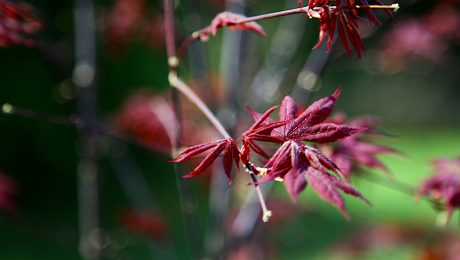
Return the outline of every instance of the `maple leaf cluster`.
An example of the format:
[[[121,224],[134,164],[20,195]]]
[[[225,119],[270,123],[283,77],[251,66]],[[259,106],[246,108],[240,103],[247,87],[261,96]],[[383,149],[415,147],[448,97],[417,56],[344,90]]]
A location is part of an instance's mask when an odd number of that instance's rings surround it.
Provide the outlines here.
[[[339,34],[339,37],[347,55],[351,57],[352,53],[351,49],[353,48],[358,58],[361,58],[366,49],[359,33],[359,21],[365,21],[362,17],[359,16],[358,10],[362,7],[368,7],[370,3],[366,0],[310,0],[308,3],[307,14],[309,17],[318,19],[320,24],[319,40],[313,48],[318,48],[327,37],[327,50],[329,51],[332,45],[336,30]],[[373,26],[382,24],[374,13],[371,8],[362,8],[367,18],[367,21]],[[372,1],[377,5],[384,5],[380,0]],[[387,9],[385,9],[386,13],[391,17],[391,12]],[[298,4],[302,5],[302,1],[300,0]]]
[[[35,15],[36,11],[31,5],[21,2],[16,3],[11,1],[0,0],[0,47],[9,47],[17,45],[32,46],[36,43],[35,40],[31,39],[31,36],[37,32],[42,28],[42,21]]]
[[[337,164],[319,150],[304,142],[317,143],[331,143],[366,130],[366,129],[328,122],[326,120],[331,113],[341,90],[339,87],[332,95],[318,100],[302,112],[298,113],[297,105],[291,97],[286,96],[280,106],[279,113],[279,120],[275,120],[269,117],[277,107],[272,107],[264,113],[260,114],[249,108],[249,111],[255,122],[249,129],[242,134],[242,148],[238,149],[237,142],[230,138],[197,145],[187,148],[176,157],[172,162],[182,162],[208,152],[200,164],[184,177],[191,177],[200,175],[217,159],[223,154],[223,165],[230,184],[232,180],[231,172],[233,163],[238,166],[240,161],[248,169],[261,177],[257,180],[257,184],[282,179],[292,199],[296,199],[299,193],[305,189],[308,183],[322,198],[338,208],[344,216],[348,216],[345,209],[345,205],[341,192],[348,194],[368,202],[356,189],[351,186]],[[267,159],[263,167],[254,167],[251,162],[252,151]],[[272,143],[280,145],[272,156],[260,146],[259,142]]]
[[[440,159],[433,161],[434,170],[434,174],[423,182],[418,193],[419,196],[426,196],[438,205],[441,204],[447,211],[447,216],[446,223],[449,221],[455,209],[460,207],[460,156],[455,159]]]

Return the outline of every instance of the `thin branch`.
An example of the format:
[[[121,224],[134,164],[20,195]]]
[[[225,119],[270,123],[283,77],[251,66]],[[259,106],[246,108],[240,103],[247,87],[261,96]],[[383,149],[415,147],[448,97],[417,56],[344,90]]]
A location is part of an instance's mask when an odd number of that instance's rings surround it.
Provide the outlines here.
[[[75,47],[75,63],[73,71],[73,79],[75,84],[79,90],[79,94],[77,98],[78,108],[78,113],[84,127],[79,127],[80,143],[80,157],[77,171],[78,179],[79,219],[80,236],[79,247],[81,256],[85,259],[99,259],[102,257],[100,232],[99,191],[98,146],[98,142],[96,130],[97,124],[97,100],[96,77],[97,73],[96,64],[96,22],[94,4],[94,0],[76,0],[74,9]]]
[[[203,113],[208,119],[215,127],[224,138],[231,138],[228,133],[219,121],[210,110],[198,96],[192,91],[188,85],[187,85],[177,77],[175,73],[171,73],[169,79],[171,86],[176,88],[180,91],[194,103]],[[260,201],[263,212],[263,221],[267,222],[271,215],[271,211],[268,210],[266,206],[265,201],[260,190],[260,188],[257,183],[256,173],[257,171],[252,165],[246,164],[245,166],[252,179]]]
[[[59,125],[77,127],[81,127],[81,120],[76,117],[70,117],[70,118],[50,116],[43,114],[37,112],[29,109],[18,107],[8,103],[2,104],[2,113],[16,116],[46,122]]]
[[[173,0],[164,0],[164,12],[165,34],[165,38],[168,57],[168,64],[171,70],[175,71],[176,68],[178,64],[177,63],[176,53],[175,40],[175,30],[174,19]]]
[[[260,202],[262,210],[262,218],[263,222],[268,222],[269,218],[272,216],[272,212],[267,208],[263,195],[263,194],[257,181],[257,177],[255,176],[260,172],[250,163],[246,164],[245,165],[245,166],[254,184],[256,192]]]
[[[179,193],[182,216],[183,227],[185,231],[187,240],[186,247],[187,253],[189,258],[194,259],[200,257],[201,241],[198,230],[198,220],[196,216],[194,207],[196,203],[194,202],[193,195],[190,191],[188,186],[183,183],[180,178],[180,165],[174,164],[174,169],[176,173],[176,185]],[[179,61],[176,56],[175,36],[174,15],[174,0],[164,0],[164,11],[165,37],[168,57],[169,75],[176,75],[177,67],[179,65]],[[180,102],[178,93],[176,88],[173,88],[171,92],[174,110],[178,121],[178,125],[176,129],[175,140],[170,140],[173,142],[172,157],[180,145],[182,134],[182,123]],[[171,79],[171,76],[169,76],[170,85],[173,86]]]
[[[246,17],[227,25],[228,26],[232,26],[252,22],[254,22],[281,17],[295,14],[306,13],[310,10],[319,11],[322,7],[315,7],[311,9],[307,7],[300,7],[302,8],[297,8],[274,12],[250,17]],[[200,39],[200,35],[209,31],[210,27],[208,26],[192,33],[181,45],[177,53],[176,59],[175,61],[177,65],[192,43]],[[347,9],[354,9],[352,8],[361,9],[389,9],[395,12],[399,10],[399,4],[394,4],[390,5],[356,5],[352,7],[346,6]],[[332,10],[336,8],[336,6],[330,6],[329,8]],[[312,18],[318,18],[320,17],[313,16]]]
[[[41,113],[25,108],[15,106],[8,103],[2,104],[2,113],[9,115],[53,124],[58,125],[74,128],[78,130],[84,127],[82,120],[76,115],[68,117],[51,116]],[[97,126],[94,126],[94,131],[100,135],[109,137],[116,140],[142,148],[151,152],[157,155],[166,157],[171,156],[163,150],[147,145],[139,141],[136,137],[129,134],[119,132],[114,126],[98,124]]]

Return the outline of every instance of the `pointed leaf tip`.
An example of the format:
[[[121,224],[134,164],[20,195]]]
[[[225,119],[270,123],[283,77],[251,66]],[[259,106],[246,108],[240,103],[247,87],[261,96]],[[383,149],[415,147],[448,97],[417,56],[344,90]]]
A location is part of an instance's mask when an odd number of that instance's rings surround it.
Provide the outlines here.
[[[341,93],[342,89],[343,88],[339,85],[332,95],[334,98],[335,96],[336,100]]]

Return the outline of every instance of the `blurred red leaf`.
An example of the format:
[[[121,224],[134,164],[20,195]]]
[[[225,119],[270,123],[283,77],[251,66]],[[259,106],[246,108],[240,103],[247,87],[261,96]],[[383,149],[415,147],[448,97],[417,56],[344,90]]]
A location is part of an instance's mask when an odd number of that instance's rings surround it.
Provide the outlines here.
[[[233,160],[238,168],[239,166],[239,151],[236,142],[232,139],[224,139],[208,143],[198,145],[190,147],[186,149],[177,156],[172,162],[182,162],[201,154],[209,150],[209,152],[201,162],[198,166],[197,166],[188,174],[183,176],[184,178],[188,178],[200,175],[219,157],[222,152],[224,154],[223,161],[224,170],[230,185],[232,182],[232,178],[231,173]]]
[[[0,207],[9,212],[15,212],[16,210],[16,205],[14,199],[15,196],[18,192],[18,188],[16,182],[10,177],[0,172]]]
[[[248,30],[256,33],[262,36],[266,36],[265,32],[261,26],[255,22],[238,23],[240,20],[247,18],[243,15],[230,12],[222,12],[217,15],[211,22],[211,23],[208,27],[204,29],[199,32],[199,37],[201,41],[206,41],[209,39],[209,35],[216,36],[217,30],[226,27],[228,27],[233,30]]]
[[[36,10],[30,5],[26,3],[10,1],[0,0],[0,47],[8,47],[18,45],[33,46],[37,42],[30,37],[39,31],[43,26],[43,22],[36,15]]]
[[[435,202],[441,202],[446,207],[447,213],[446,223],[449,221],[455,209],[460,207],[460,156],[455,159],[440,159],[433,161],[434,170],[434,174],[422,183],[418,193],[419,196],[427,196]]]
[[[165,220],[160,214],[131,209],[130,210],[126,210],[121,213],[120,218],[122,224],[124,228],[133,232],[144,235],[154,240],[158,240],[165,236],[167,232],[167,228]]]

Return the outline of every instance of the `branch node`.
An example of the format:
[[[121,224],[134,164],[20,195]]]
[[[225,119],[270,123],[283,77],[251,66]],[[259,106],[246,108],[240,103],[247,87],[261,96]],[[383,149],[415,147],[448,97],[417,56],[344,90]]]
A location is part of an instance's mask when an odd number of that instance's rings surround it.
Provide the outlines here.
[[[173,71],[171,71],[170,73],[169,71],[168,77],[168,81],[170,85],[174,87],[175,86],[178,79],[177,73]]]
[[[179,60],[176,56],[172,56],[168,58],[168,66],[171,68],[177,68],[179,64]]]

